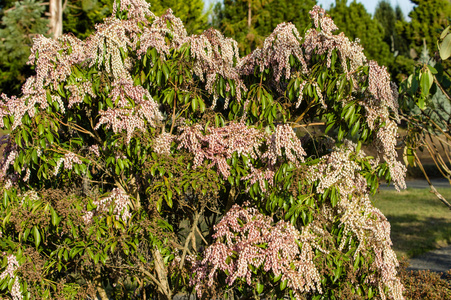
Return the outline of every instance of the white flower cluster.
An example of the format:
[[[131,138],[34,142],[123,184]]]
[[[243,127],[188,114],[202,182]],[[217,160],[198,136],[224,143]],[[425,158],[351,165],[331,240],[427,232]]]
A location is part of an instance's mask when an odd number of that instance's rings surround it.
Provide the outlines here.
[[[109,108],[105,111],[99,111],[100,118],[94,129],[99,129],[101,125],[105,124],[105,129],[112,128],[114,133],[119,133],[125,130],[127,135],[127,143],[129,143],[133,133],[136,129],[145,130],[145,119],[151,127],[156,127],[157,122],[163,121],[163,117],[158,108],[158,104],[153,99],[148,91],[141,86],[135,86],[132,81],[124,78],[121,78],[113,82],[113,89],[110,95],[114,103],[118,103],[116,108]],[[131,101],[135,103],[135,107],[130,109]]]
[[[150,12],[149,8],[151,4],[145,1],[135,0],[121,0],[119,10],[122,11],[127,11],[128,13],[128,17],[130,18],[134,18],[140,20],[146,20],[146,17],[150,15],[154,15]],[[117,1],[115,0],[113,6],[113,15],[115,15],[117,10]]]
[[[93,152],[97,157],[100,157],[100,154],[98,145],[93,145],[89,146],[89,151]]]
[[[96,33],[90,37],[86,43],[87,51],[90,55],[89,59],[91,60],[90,66],[93,66],[96,62],[99,70],[103,67],[108,74],[112,74],[114,79],[125,78],[131,80],[131,76],[124,65],[121,54],[121,50],[126,54],[128,50],[127,45],[132,43],[127,34],[129,30],[133,30],[134,28],[124,26],[125,21],[114,18],[108,18],[104,23],[96,25]]]
[[[156,153],[163,154],[169,154],[171,153],[170,149],[171,143],[175,140],[176,136],[169,133],[164,132],[159,135],[159,136],[155,138],[154,143],[154,150]]]
[[[85,96],[88,95],[93,98],[97,98],[92,88],[92,83],[88,81],[83,82],[79,84],[67,85],[64,87],[70,92],[68,108],[70,108],[74,105],[83,102]]]
[[[1,163],[0,179],[3,179],[6,175],[6,173],[9,167],[13,164],[15,160],[18,155],[18,152],[14,150],[8,153],[7,154],[6,161],[4,158]],[[5,156],[4,157],[5,159]]]
[[[290,23],[283,23],[278,25],[271,35],[265,39],[262,49],[257,49],[241,61],[241,74],[246,75],[253,74],[256,67],[258,67],[261,72],[265,69],[270,68],[274,70],[275,76],[275,81],[279,82],[283,75],[286,79],[291,79],[291,67],[289,63],[289,58],[291,54],[301,62],[303,73],[308,73],[307,65],[304,56],[303,49],[300,47],[302,38],[294,25]]]
[[[291,126],[287,124],[277,125],[274,132],[269,140],[268,145],[268,151],[263,154],[262,158],[268,158],[271,165],[275,165],[277,161],[282,155],[282,148],[285,150],[284,153],[287,159],[287,160],[291,162],[297,166],[304,161],[304,156],[307,155],[302,146],[300,139],[296,135]]]
[[[15,270],[19,267],[19,263],[14,255],[9,255],[7,258],[8,262],[7,264],[7,268],[0,275],[0,279],[5,279],[7,275],[11,278],[15,280],[12,287],[11,294],[13,300],[21,300],[23,299],[23,295],[20,291],[20,284],[18,278],[14,274]]]
[[[90,211],[85,214],[83,218],[86,223],[90,223],[94,215],[95,211],[104,212],[108,212],[111,204],[114,204],[114,208],[113,212],[117,220],[121,219],[125,222],[131,217],[131,213],[129,210],[130,198],[122,189],[118,188],[114,188],[111,192],[109,196],[93,202],[97,207],[94,211]]]
[[[257,182],[259,183],[259,187],[264,194],[266,191],[266,187],[265,182],[267,182],[269,186],[272,186],[273,182],[274,175],[274,171],[269,169],[262,169],[264,170],[254,168],[254,166],[250,165],[250,172],[248,175],[241,178],[242,182],[250,179],[249,184],[247,191],[249,191],[250,187]]]
[[[169,55],[170,48],[177,49],[188,41],[187,38],[187,33],[181,20],[173,15],[172,10],[168,9],[161,17],[155,17],[153,23],[145,27],[140,38],[140,45],[137,54],[139,58],[144,54],[146,54],[148,49],[154,48],[164,61],[166,55]],[[168,43],[165,38],[170,38]]]
[[[218,31],[211,28],[198,36],[194,35],[189,38],[191,56],[194,60],[193,72],[199,77],[201,81],[206,81],[205,88],[209,94],[213,96],[213,103],[212,108],[216,107],[216,101],[219,96],[218,91],[216,87],[219,83],[218,77],[223,77],[226,81],[225,85],[226,91],[230,91],[231,87],[228,80],[233,82],[236,94],[235,97],[240,102],[242,91],[246,92],[248,90],[240,76],[239,69],[235,66],[239,65],[241,60],[239,54],[238,46],[237,42],[230,38],[226,38]],[[224,107],[226,110],[230,99],[226,96]]]
[[[64,169],[69,170],[71,170],[73,166],[74,162],[76,164],[81,164],[83,163],[80,159],[75,153],[69,152],[62,157],[58,160],[56,165],[54,171],[53,175],[56,176],[58,175],[60,167],[64,162]]]
[[[342,33],[335,35],[331,32],[338,29],[331,18],[327,16],[324,9],[316,5],[310,12],[310,14],[314,21],[315,28],[309,29],[306,34],[305,39],[302,45],[304,49],[307,60],[310,60],[313,54],[323,55],[327,53],[327,66],[331,67],[331,59],[333,52],[336,52],[340,59],[342,68],[344,73],[348,74],[348,80],[351,72],[352,73],[366,61],[366,57],[363,53],[363,48],[358,42],[352,42]],[[349,62],[350,68],[347,67]]]
[[[359,242],[359,246],[354,254],[354,259],[361,252],[374,251],[375,260],[372,266],[373,270],[380,273],[382,278],[377,282],[382,298],[385,299],[385,288],[388,288],[390,297],[394,299],[403,299],[402,292],[403,288],[396,271],[398,264],[396,256],[391,248],[392,243],[390,237],[390,224],[382,213],[372,205],[368,195],[366,180],[357,172],[361,169],[350,157],[355,152],[355,146],[351,142],[345,141],[343,148],[334,149],[332,153],[322,157],[319,163],[310,167],[308,178],[311,182],[318,181],[317,192],[322,194],[327,189],[333,187],[337,188],[339,198],[334,208],[326,205],[322,207],[322,216],[328,218],[330,222],[335,222],[337,213],[339,214],[344,238],[351,232],[356,236]],[[348,240],[343,238],[337,250],[342,251],[346,247]]]

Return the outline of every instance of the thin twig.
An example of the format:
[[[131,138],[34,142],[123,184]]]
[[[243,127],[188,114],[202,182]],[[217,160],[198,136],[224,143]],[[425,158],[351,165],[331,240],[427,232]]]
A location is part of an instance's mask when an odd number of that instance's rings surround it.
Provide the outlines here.
[[[205,239],[203,236],[203,235],[199,228],[196,226],[196,229],[204,243],[207,245],[209,244]]]
[[[293,128],[306,127],[313,126],[318,126],[327,124],[324,122],[317,122],[317,123],[301,124],[296,124],[291,127]]]
[[[416,153],[416,151],[413,151],[415,158],[415,159],[424,175],[430,187],[431,191],[431,193],[435,194],[442,203],[444,203],[451,211],[451,205],[435,188],[432,184],[429,178],[426,173],[424,168],[421,162]]]

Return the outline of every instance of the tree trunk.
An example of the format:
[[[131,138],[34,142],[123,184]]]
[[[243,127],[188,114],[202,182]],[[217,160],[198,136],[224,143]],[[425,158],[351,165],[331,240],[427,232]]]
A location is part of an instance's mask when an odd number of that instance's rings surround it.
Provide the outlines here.
[[[155,248],[152,252],[154,258],[155,268],[158,278],[159,282],[160,282],[164,298],[167,300],[172,300],[172,292],[167,279],[168,277],[167,270],[164,263],[163,258],[159,250]]]
[[[62,4],[62,0],[51,0],[49,1],[50,23],[50,30],[51,36],[55,38],[56,39],[60,36],[62,35],[62,28],[63,30],[62,21],[62,15],[63,11]]]
[[[248,27],[250,30],[251,26],[251,19],[252,15],[251,10],[251,0],[248,0]]]

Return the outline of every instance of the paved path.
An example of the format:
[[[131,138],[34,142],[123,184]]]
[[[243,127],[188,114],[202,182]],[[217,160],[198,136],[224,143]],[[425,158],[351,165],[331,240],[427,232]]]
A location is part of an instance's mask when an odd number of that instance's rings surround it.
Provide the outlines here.
[[[414,180],[407,180],[406,182],[407,188],[416,188],[420,189],[429,188],[429,183],[425,180],[416,179]],[[451,186],[448,180],[446,179],[432,179],[431,181],[435,188],[451,188]],[[394,190],[394,187],[391,183],[388,187],[386,183],[381,183],[380,186],[379,186],[381,190]]]
[[[435,272],[442,272],[444,273],[451,269],[451,246],[450,246],[428,252],[416,257],[409,259],[409,270],[429,270]]]

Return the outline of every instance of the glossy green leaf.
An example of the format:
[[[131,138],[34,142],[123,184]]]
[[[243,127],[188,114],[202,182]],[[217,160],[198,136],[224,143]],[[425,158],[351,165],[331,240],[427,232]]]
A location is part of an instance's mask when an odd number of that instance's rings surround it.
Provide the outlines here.
[[[440,45],[439,51],[441,59],[444,60],[448,59],[451,55],[451,34],[448,34]]]
[[[41,236],[38,228],[36,227],[38,226],[34,226],[33,229],[33,235],[35,243],[36,248],[38,248],[40,244],[41,240]]]

